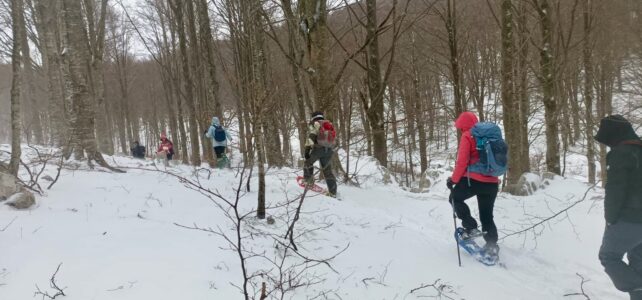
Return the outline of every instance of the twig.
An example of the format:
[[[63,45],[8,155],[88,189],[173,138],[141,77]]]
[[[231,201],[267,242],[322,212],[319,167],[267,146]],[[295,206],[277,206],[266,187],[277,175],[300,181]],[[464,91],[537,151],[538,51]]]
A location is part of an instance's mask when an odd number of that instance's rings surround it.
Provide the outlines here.
[[[581,281],[580,286],[580,292],[578,293],[573,293],[565,294],[564,297],[573,296],[582,296],[587,300],[591,300],[591,298],[585,293],[584,286],[585,283],[590,281],[591,280],[586,280],[581,274],[577,273],[576,274],[579,278],[580,276]]]
[[[49,185],[46,190],[50,190],[52,187],[58,180],[60,176],[64,161],[64,155],[61,155],[60,160],[57,167],[57,173],[54,179]]]
[[[42,299],[48,298],[49,299],[54,299],[59,296],[66,296],[66,295],[63,290],[67,288],[60,288],[55,281],[55,277],[59,271],[62,264],[63,263],[60,263],[57,268],[56,270],[50,279],[50,287],[55,290],[55,294],[51,296],[48,292],[44,292],[40,290],[40,289],[37,284],[36,286],[37,290],[34,294],[34,297],[38,295],[42,295]]]
[[[411,288],[410,294],[412,294],[426,288],[431,288],[438,294],[430,297],[434,298],[438,298],[441,299],[442,297],[446,297],[448,299],[452,299],[454,300],[455,298],[449,296],[448,294],[456,294],[453,289],[452,286],[448,285],[449,284],[440,283],[441,279],[437,279],[434,283],[430,284],[423,284],[419,287],[412,289]]]
[[[0,232],[4,232],[17,218],[18,217],[14,217],[4,228],[0,230]]]
[[[596,185],[597,184],[592,184],[586,191],[581,199],[573,203],[569,206],[561,210],[546,218],[543,218],[538,222],[528,227],[518,231],[506,235],[499,239],[502,240],[508,237],[524,233],[537,227],[549,221],[566,212],[578,204],[586,200],[588,194]]]

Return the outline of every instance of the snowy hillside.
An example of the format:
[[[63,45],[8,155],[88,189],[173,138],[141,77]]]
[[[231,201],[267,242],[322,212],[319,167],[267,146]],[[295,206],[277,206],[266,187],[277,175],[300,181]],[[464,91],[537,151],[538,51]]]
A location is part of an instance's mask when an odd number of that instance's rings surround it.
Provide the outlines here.
[[[618,294],[602,270],[597,255],[604,224],[601,189],[589,190],[589,186],[577,180],[556,178],[532,196],[518,198],[501,193],[496,202],[495,219],[500,231],[501,265],[486,268],[462,252],[462,267],[458,267],[451,210],[444,182],[449,173],[444,170],[434,170],[439,175],[429,193],[415,194],[381,182],[381,176],[362,176],[362,188],[339,186],[340,200],[310,194],[304,201],[300,219],[294,230],[299,251],[308,261],[292,253],[282,261],[283,248],[280,244],[302,189],[294,182],[299,170],[271,169],[267,177],[268,216],[275,218],[273,226],[249,216],[242,224],[245,251],[261,254],[246,261],[249,272],[263,274],[252,279],[250,293],[259,294],[260,283],[266,282],[268,292],[274,288],[271,279],[279,276],[278,262],[283,261],[302,287],[287,292],[283,299],[500,299],[586,299],[581,293],[581,275],[586,281],[582,288],[591,299],[625,299],[624,294]],[[230,222],[213,202],[202,194],[189,188],[175,176],[157,171],[147,163],[122,157],[109,157],[110,163],[129,168],[147,168],[151,170],[129,169],[123,174],[87,170],[84,164],[77,170],[65,169],[52,189],[37,198],[37,206],[28,211],[16,211],[5,205],[0,206],[0,286],[0,299],[33,299],[35,290],[54,292],[49,281],[56,268],[62,263],[54,280],[67,296],[55,298],[68,300],[111,299],[129,300],[152,299],[242,299],[242,294],[237,287],[243,284],[239,258],[224,238],[215,234],[179,226],[219,229],[236,238]],[[173,166],[167,171],[220,193],[226,199],[234,201],[241,174],[235,170],[195,171],[190,166]],[[241,212],[251,211],[256,205],[256,182],[251,182],[252,192],[240,194]],[[520,231],[556,214],[551,220],[523,233],[507,236]],[[376,174],[374,165],[367,165],[359,172]],[[55,165],[43,172],[55,177]],[[565,212],[559,213],[581,199],[586,199]],[[314,261],[333,257],[327,264]],[[475,200],[470,200],[471,208],[476,209]],[[270,297],[281,298],[276,290]]]

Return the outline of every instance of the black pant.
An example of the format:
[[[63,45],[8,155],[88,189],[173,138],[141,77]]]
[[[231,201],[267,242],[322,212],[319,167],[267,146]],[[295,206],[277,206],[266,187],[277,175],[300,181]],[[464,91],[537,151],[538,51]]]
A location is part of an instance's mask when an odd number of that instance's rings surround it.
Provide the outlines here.
[[[599,258],[606,272],[612,280],[617,289],[625,292],[629,292],[632,300],[642,300],[642,223],[631,223],[622,221],[618,221],[617,223],[607,226],[603,238],[602,245],[599,252]],[[623,255],[627,255],[628,264],[623,261]]]
[[[225,153],[226,147],[224,146],[217,146],[213,148],[215,149],[214,150],[217,158],[222,158],[224,153]]]
[[[336,179],[332,171],[331,164],[331,160],[333,156],[333,150],[330,148],[321,147],[316,145],[306,152],[306,159],[304,165],[304,178],[307,180],[313,177],[314,169],[314,164],[317,160],[320,161],[322,171],[328,187],[328,191],[332,194],[336,194],[337,188]]]
[[[480,219],[482,226],[482,231],[485,232],[484,238],[487,243],[496,243],[498,239],[497,229],[493,219],[493,212],[494,204],[498,191],[498,183],[485,183],[463,177],[455,187],[451,193],[451,198],[454,203],[454,207],[457,217],[462,220],[462,226],[466,229],[472,229],[478,226],[477,222],[471,215],[470,209],[464,201],[474,196],[477,196]]]
[[[173,159],[173,157],[174,153],[167,153],[167,159],[168,161]]]

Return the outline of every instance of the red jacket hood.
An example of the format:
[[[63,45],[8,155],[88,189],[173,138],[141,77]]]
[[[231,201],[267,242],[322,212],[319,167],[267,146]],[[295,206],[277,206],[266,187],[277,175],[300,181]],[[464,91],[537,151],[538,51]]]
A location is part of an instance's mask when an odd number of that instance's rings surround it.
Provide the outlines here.
[[[463,131],[469,131],[477,122],[478,124],[478,119],[474,113],[470,112],[463,112],[457,119],[455,122],[455,127]]]

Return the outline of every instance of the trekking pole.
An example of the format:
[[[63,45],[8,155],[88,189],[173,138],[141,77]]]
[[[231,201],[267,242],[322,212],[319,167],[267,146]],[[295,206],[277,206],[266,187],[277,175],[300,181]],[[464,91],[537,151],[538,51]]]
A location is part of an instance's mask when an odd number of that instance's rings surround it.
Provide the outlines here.
[[[454,201],[452,195],[452,189],[449,191],[451,191],[449,197],[449,201],[451,205],[453,213],[453,221],[455,232],[455,233],[456,234],[457,230],[456,219],[456,214],[454,206]],[[459,246],[459,242],[457,239],[457,235],[456,235],[455,234],[455,239],[456,243],[457,252],[459,267],[461,267],[461,259]]]

